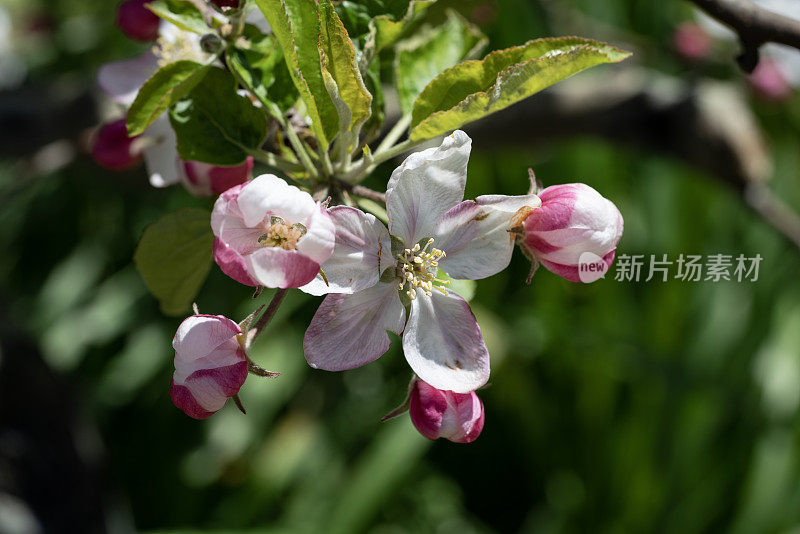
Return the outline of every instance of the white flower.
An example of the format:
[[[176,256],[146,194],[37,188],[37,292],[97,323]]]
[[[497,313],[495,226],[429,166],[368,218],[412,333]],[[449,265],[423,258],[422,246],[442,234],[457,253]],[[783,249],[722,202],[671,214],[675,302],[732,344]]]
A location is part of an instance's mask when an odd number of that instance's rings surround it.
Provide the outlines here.
[[[513,197],[499,196],[478,197],[475,201],[462,201],[471,142],[464,132],[456,131],[438,147],[413,154],[393,173],[387,188],[386,201],[389,224],[388,229],[374,217],[355,208],[338,206],[328,210],[336,227],[336,246],[332,257],[321,266],[324,274],[300,289],[315,295],[329,293],[314,316],[304,338],[305,356],[312,367],[333,371],[355,368],[375,360],[388,350],[390,343],[386,330],[402,335],[405,356],[413,371],[434,388],[464,393],[475,390],[487,382],[489,374],[489,356],[478,325],[466,301],[447,287],[448,282],[440,277],[440,270],[455,279],[481,279],[499,272],[509,264],[515,241],[508,231],[512,216],[522,207],[535,208],[541,203],[535,195]]]

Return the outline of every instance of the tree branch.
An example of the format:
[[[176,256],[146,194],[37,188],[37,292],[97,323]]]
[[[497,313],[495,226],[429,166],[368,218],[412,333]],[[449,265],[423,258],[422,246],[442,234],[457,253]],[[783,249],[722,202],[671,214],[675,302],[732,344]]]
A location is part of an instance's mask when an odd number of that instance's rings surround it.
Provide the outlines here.
[[[744,48],[742,55],[737,58],[742,69],[751,73],[758,61],[758,47],[765,43],[770,42],[781,44],[800,49],[800,21],[763,8],[747,0],[689,0],[712,17],[732,28],[739,36]]]

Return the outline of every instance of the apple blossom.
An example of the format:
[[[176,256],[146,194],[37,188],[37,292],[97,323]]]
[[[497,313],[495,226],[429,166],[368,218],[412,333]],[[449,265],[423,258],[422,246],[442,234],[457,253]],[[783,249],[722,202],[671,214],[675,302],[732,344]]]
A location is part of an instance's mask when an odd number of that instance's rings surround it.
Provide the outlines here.
[[[444,438],[457,443],[469,443],[477,439],[483,429],[485,416],[482,402],[475,392],[461,393],[437,389],[421,380],[416,380],[410,392],[409,405],[409,413],[413,424],[420,433],[427,438],[433,440],[440,438]]]
[[[116,19],[117,25],[127,37],[134,40],[146,42],[156,40],[159,35],[159,27],[160,19],[152,12],[145,7],[151,0],[126,0],[119,5],[117,12]]]
[[[679,56],[685,60],[694,62],[706,59],[712,51],[713,43],[711,38],[702,26],[693,22],[684,22],[675,28],[672,38],[673,43],[673,47]]]
[[[233,166],[220,166],[194,161],[183,161],[181,167],[181,180],[185,188],[192,194],[199,197],[206,197],[217,196],[234,186],[245,183],[252,178],[253,158],[249,156],[244,163]]]
[[[514,238],[508,231],[514,214],[523,207],[532,208],[540,204],[536,195],[512,197],[500,196],[480,196],[474,201],[462,201],[464,192],[471,141],[463,131],[456,131],[437,147],[412,154],[393,173],[387,187],[386,202],[389,224],[388,229],[373,216],[351,207],[337,206],[328,210],[336,225],[336,247],[332,257],[322,265],[322,274],[301,290],[314,295],[329,294],[321,304],[305,334],[304,345],[306,359],[312,367],[332,371],[351,369],[372,362],[386,352],[390,345],[387,329],[401,336],[406,360],[418,376],[436,388],[465,393],[484,385],[489,375],[489,356],[478,325],[466,300],[446,287],[449,281],[440,277],[440,270],[453,278],[480,279],[493,275],[508,266],[513,250]]]
[[[229,397],[236,395],[246,379],[248,372],[248,360],[240,342],[242,331],[237,323],[223,316],[213,315],[193,315],[184,320],[178,328],[173,341],[175,369],[171,383],[171,398],[174,404],[192,418],[199,419],[207,418],[223,407]]]
[[[92,156],[99,165],[112,170],[127,170],[136,165],[142,158],[141,150],[135,142],[136,137],[132,138],[128,136],[125,119],[119,119],[101,126],[95,137],[92,148]]]
[[[774,102],[780,102],[785,100],[792,95],[793,90],[786,76],[777,62],[768,57],[760,60],[756,67],[748,77],[748,79],[753,90],[762,99]]]
[[[247,183],[229,189],[216,200],[211,218],[211,225],[215,237],[213,249],[215,261],[227,275],[245,285],[286,288],[296,288],[309,283],[320,271],[320,267],[331,255],[334,249],[335,231],[330,215],[307,193],[273,175],[264,174]]]
[[[616,206],[588,185],[577,183],[552,186],[540,191],[541,206],[531,211],[521,224],[522,238],[520,244],[524,253],[535,262],[540,263],[552,272],[570,281],[580,282],[578,269],[579,259],[582,254],[589,252],[598,256],[609,266],[613,261],[615,250],[623,230],[623,219]]]

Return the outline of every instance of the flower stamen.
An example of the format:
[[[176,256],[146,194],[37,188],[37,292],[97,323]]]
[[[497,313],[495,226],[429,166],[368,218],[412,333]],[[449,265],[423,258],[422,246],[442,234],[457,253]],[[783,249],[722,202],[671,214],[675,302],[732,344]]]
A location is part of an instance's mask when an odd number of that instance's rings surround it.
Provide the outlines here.
[[[418,243],[411,248],[406,248],[402,254],[397,253],[398,261],[397,265],[399,281],[398,290],[403,291],[408,283],[407,295],[412,301],[416,298],[418,290],[431,297],[434,288],[446,294],[446,290],[442,286],[449,285],[449,280],[437,279],[439,261],[446,256],[445,252],[436,248],[429,249],[434,241],[431,237],[422,248]]]

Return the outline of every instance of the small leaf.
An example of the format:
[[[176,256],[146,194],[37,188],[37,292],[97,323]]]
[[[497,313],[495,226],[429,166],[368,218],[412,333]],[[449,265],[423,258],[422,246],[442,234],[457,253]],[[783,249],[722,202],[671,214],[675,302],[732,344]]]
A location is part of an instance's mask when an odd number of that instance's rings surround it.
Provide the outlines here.
[[[170,120],[177,137],[177,148],[182,159],[200,161],[217,165],[237,165],[244,161],[251,151],[260,148],[266,136],[267,120],[263,109],[256,108],[249,98],[238,95],[236,82],[231,74],[221,69],[213,68],[207,74],[203,80],[183,99],[176,103],[170,112]]]
[[[349,112],[349,119],[343,121],[342,111],[339,112],[340,123],[344,122],[344,129],[354,132],[371,116],[371,110],[372,96],[365,85],[358,67],[354,46],[348,35],[346,30],[329,0],[320,0],[319,7],[320,33],[318,43],[320,54],[323,77],[328,78],[329,94],[334,84],[336,89],[336,94],[331,94],[332,99],[336,105],[337,97],[345,104]],[[331,85],[330,81],[336,82]]]
[[[335,106],[326,88],[322,73],[320,55],[318,47],[319,21],[316,0],[255,0],[262,11],[283,51],[285,60],[293,81],[305,104],[311,123],[311,127],[321,147],[326,151],[330,141],[339,130],[339,117]]]
[[[160,302],[162,311],[169,315],[179,315],[187,312],[211,269],[213,236],[210,225],[210,214],[207,210],[192,208],[185,208],[174,213],[166,215],[145,228],[134,255],[134,263],[149,290]]]
[[[600,42],[576,37],[535,39],[524,45],[490,53],[483,60],[463,62],[443,72],[427,86],[414,103],[410,138],[415,141],[426,140],[456,129],[465,124],[505,108],[551,85],[580,71],[599,64],[619,62],[629,57],[630,53]]]
[[[406,29],[436,0],[412,0],[408,5],[405,14],[397,20],[393,20],[390,15],[381,15],[374,18],[370,24],[370,31],[375,31],[375,40],[376,52],[379,52],[395,43],[403,34]]]
[[[135,100],[128,111],[127,122],[128,133],[132,136],[139,135],[167,109],[186,94],[203,79],[209,67],[192,61],[183,60],[167,64],[156,72],[140,89]]]
[[[395,64],[395,72],[399,99],[404,113],[410,113],[416,99],[431,80],[448,68],[469,57],[476,57],[486,44],[487,40],[480,30],[454,11],[449,10],[446,22],[437,27],[425,26],[410,38],[398,43]]]
[[[248,48],[233,47],[228,49],[227,59],[229,68],[236,75],[243,85],[265,103],[272,114],[281,114],[291,108],[297,101],[299,95],[285,63],[282,50],[272,35],[264,35],[254,26],[246,24],[242,35],[246,38]]]
[[[199,34],[209,33],[211,30],[206,24],[203,15],[196,7],[193,3],[187,0],[156,0],[145,4],[145,7],[161,18],[184,30]]]

